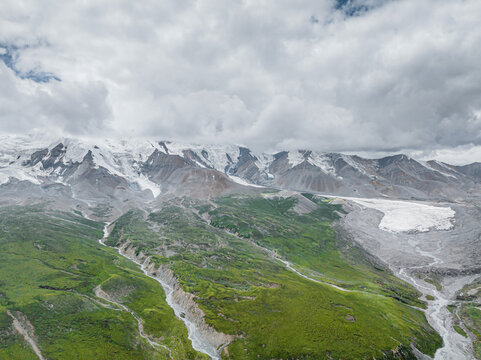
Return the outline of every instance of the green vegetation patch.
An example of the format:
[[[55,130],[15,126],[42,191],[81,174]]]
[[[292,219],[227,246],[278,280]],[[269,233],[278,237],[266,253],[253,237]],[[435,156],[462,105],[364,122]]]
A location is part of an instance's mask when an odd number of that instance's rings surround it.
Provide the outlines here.
[[[453,327],[456,332],[465,337],[467,337],[467,335],[465,331],[458,325],[454,325]]]
[[[442,291],[442,286],[438,281],[431,278],[426,278],[423,280],[427,283],[434,285],[437,291]]]

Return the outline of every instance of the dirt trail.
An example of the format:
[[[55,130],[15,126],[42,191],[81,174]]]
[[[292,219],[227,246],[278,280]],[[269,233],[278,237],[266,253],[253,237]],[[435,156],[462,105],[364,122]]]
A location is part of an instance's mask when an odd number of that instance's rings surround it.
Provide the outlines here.
[[[36,342],[33,337],[33,327],[25,317],[26,327],[7,309],[7,313],[13,320],[13,325],[17,332],[21,334],[24,338],[26,342],[30,345],[37,357],[41,360],[46,360],[42,355],[40,350]]]

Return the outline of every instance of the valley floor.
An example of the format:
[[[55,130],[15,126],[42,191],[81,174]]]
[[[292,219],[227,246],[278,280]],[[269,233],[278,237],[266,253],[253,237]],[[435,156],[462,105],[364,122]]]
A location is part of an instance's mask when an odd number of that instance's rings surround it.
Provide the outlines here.
[[[413,244],[408,237],[379,229],[379,212],[369,212],[364,225],[360,226],[360,209],[345,213],[343,206],[331,200],[307,194],[287,198],[271,193],[266,196],[230,196],[203,201],[181,198],[160,202],[150,210],[130,210],[107,226],[102,222],[86,219],[80,214],[50,210],[48,205],[4,207],[0,211],[0,359],[113,359],[151,359],[414,359],[422,353],[433,357],[443,346],[443,340],[435,330],[440,331],[446,346],[448,339],[430,314],[434,304],[441,299],[432,289],[437,279],[430,274],[429,292],[422,289],[414,268],[419,262],[415,256],[409,265],[388,255],[392,249],[376,242],[381,235],[388,242],[395,238],[408,244],[398,250],[406,256],[407,246],[414,246],[420,259],[429,258],[423,245]],[[476,308],[464,307],[457,310],[459,321],[454,325],[474,336],[477,322]],[[390,265],[392,271],[363,249],[365,248]],[[354,230],[362,230],[362,236],[353,237]],[[428,232],[423,236],[429,241],[433,241]],[[394,273],[411,283],[400,280]]]

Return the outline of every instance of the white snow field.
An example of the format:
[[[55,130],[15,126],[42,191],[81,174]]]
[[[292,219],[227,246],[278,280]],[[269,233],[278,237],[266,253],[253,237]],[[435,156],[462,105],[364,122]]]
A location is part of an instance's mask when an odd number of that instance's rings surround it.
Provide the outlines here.
[[[382,199],[374,199],[345,197],[344,199],[349,200],[367,208],[371,208],[382,212],[384,215],[379,225],[380,229],[390,232],[426,232],[432,230],[450,230],[454,225],[455,211],[450,207],[445,207],[435,206],[413,202]]]

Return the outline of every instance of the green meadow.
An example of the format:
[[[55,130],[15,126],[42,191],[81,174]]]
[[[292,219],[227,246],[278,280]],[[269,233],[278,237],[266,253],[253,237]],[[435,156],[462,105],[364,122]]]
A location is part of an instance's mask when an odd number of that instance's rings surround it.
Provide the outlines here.
[[[165,302],[165,294],[158,283],[140,273],[135,265],[118,255],[115,250],[101,245],[97,241],[102,235],[103,224],[85,219],[76,215],[51,211],[39,207],[13,207],[0,209],[0,359],[37,359],[34,353],[12,326],[12,319],[6,314],[7,309],[18,318],[25,318],[34,328],[33,335],[44,357],[50,360],[57,359],[169,359],[169,353],[163,349],[155,349],[139,336],[137,322],[131,314],[105,302],[95,296],[94,290],[99,284],[105,290],[143,319],[146,331],[153,339],[169,347],[176,359],[205,359],[192,349],[185,327]],[[115,288],[128,289],[119,296]]]

